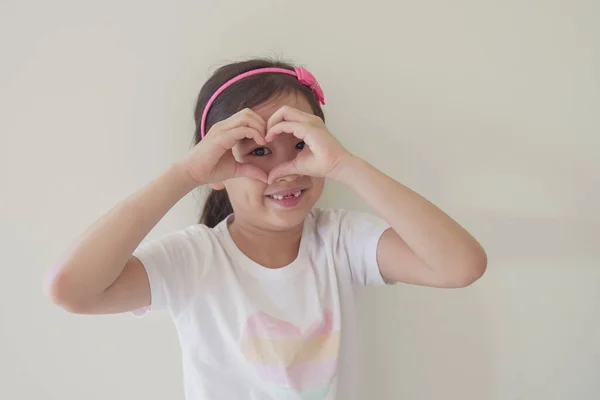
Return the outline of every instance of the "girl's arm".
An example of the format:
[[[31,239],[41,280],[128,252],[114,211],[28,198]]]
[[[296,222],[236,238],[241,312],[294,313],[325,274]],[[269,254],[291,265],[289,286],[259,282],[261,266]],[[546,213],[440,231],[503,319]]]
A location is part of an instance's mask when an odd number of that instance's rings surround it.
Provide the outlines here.
[[[318,117],[290,107],[283,107],[272,115],[267,123],[267,143],[281,133],[291,133],[308,145],[295,159],[275,167],[269,174],[269,183],[286,174],[303,174],[330,178],[342,182],[361,196],[392,228],[385,232],[379,242],[377,252],[378,263],[382,275],[386,280],[438,287],[461,287],[471,284],[484,273],[487,261],[485,252],[476,240],[465,230],[437,207],[419,195],[381,172],[366,162],[350,154],[327,129],[323,121]]]
[[[46,282],[46,291],[55,302],[70,311],[78,313],[115,313],[135,310],[151,305],[150,286],[145,268],[132,254],[144,238],[167,212],[184,196],[199,185],[219,182],[236,177],[244,176],[267,181],[266,173],[255,166],[237,163],[230,150],[240,139],[250,139],[265,145],[264,139],[266,122],[255,112],[247,109],[213,125],[206,138],[193,148],[181,162],[175,163],[153,181],[116,206],[89,228],[73,245],[62,262],[51,271]]]
[[[176,203],[197,185],[191,180],[182,164],[174,164],[156,179],[117,205],[95,223],[75,242],[63,261],[50,273],[46,282],[46,290],[55,303],[70,311],[80,313],[109,313],[130,311],[150,305],[150,287],[144,267],[132,254],[135,249],[158,222]]]
[[[380,240],[377,251],[378,264],[382,275],[386,280],[436,287],[463,287],[469,285],[481,277],[485,271],[487,262],[486,253],[473,236],[437,207],[421,196],[383,173],[365,161],[353,156],[347,156],[336,167],[332,177],[349,187],[362,197],[393,228],[387,230]]]

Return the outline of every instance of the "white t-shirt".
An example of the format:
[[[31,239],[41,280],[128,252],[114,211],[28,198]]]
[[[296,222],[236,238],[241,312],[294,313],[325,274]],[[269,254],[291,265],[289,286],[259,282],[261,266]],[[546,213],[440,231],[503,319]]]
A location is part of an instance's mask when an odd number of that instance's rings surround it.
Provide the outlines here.
[[[263,400],[347,400],[358,399],[360,382],[356,299],[360,286],[385,284],[377,265],[376,252],[379,239],[388,226],[383,220],[367,214],[337,210],[313,209],[305,219],[298,257],[288,266],[278,269],[268,269],[254,262],[242,253],[232,240],[225,220],[213,229],[198,224],[160,239],[144,243],[133,253],[145,266],[150,283],[152,300],[149,309],[135,311],[136,315],[142,315],[151,310],[168,310],[173,317],[179,336],[182,351],[185,391],[187,400],[240,399]]]

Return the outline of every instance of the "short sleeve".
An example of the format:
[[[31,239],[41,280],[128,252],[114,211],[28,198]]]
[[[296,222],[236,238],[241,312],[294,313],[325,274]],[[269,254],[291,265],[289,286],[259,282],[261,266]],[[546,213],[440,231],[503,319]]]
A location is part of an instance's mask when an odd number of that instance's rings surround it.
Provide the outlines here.
[[[389,224],[379,217],[366,213],[350,211],[341,211],[339,225],[339,238],[338,249],[345,252],[353,283],[363,286],[372,285],[382,285],[387,284],[380,272],[377,260],[377,250],[380,238],[387,229],[390,228]]]
[[[210,251],[210,239],[205,231],[204,226],[196,225],[183,230],[171,233],[159,239],[145,241],[134,251],[133,256],[139,259],[144,266],[148,277],[151,294],[151,306],[132,312],[137,316],[142,316],[151,311],[166,310],[176,315],[185,308],[198,288],[204,275],[207,256]]]

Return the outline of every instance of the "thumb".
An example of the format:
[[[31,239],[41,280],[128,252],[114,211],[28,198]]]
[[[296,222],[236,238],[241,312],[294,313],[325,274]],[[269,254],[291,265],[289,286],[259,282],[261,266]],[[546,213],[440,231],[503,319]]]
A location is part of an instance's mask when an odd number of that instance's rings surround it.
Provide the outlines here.
[[[288,161],[290,162],[285,162],[278,165],[271,170],[268,176],[268,184],[272,184],[274,182],[278,179],[285,176],[292,175],[302,175],[294,161]]]
[[[250,164],[240,163],[236,163],[236,168],[233,177],[246,177],[258,180],[267,183],[268,179],[267,173],[255,166]]]

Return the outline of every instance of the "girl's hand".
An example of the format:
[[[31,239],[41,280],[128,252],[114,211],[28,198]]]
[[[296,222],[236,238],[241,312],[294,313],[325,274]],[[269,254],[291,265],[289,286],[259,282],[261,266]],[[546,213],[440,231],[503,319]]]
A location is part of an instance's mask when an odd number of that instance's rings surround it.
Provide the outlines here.
[[[265,139],[266,123],[260,116],[250,109],[244,109],[228,118],[213,125],[204,138],[184,158],[183,163],[191,179],[198,184],[220,183],[228,179],[239,177],[247,177],[267,182],[267,173],[257,167],[249,164],[240,163],[236,161],[231,150],[238,141],[244,139],[251,139],[260,145],[266,145]]]
[[[303,175],[332,178],[337,167],[345,160],[352,156],[328,130],[322,119],[317,116],[309,114],[288,106],[283,106],[270,117],[267,123],[267,133],[265,137],[267,143],[273,141],[277,135],[284,133],[291,133],[297,138],[303,140],[306,146],[294,160],[280,164],[271,170],[268,177],[268,182],[272,183],[282,176],[291,175]]]

